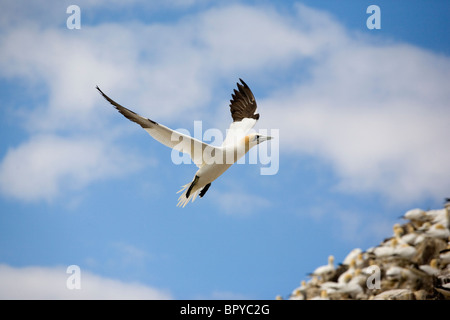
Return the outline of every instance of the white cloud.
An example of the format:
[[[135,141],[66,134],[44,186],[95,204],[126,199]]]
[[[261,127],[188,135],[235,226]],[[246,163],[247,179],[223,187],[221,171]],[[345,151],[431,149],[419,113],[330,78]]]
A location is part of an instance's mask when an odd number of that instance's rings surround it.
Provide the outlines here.
[[[50,201],[63,191],[79,189],[94,181],[121,175],[131,172],[139,167],[139,161],[134,157],[123,153],[117,148],[102,140],[83,138],[66,138],[50,135],[41,135],[33,137],[28,141],[15,148],[8,150],[0,166],[0,190],[4,195],[28,201],[43,199]]]
[[[48,91],[47,107],[35,114],[27,124],[45,130],[90,125],[96,109],[103,102],[94,88],[97,84],[121,103],[159,120],[168,119],[173,122],[183,118],[189,112],[198,111],[214,98],[212,92],[219,78],[232,74],[258,70],[261,66],[277,69],[281,63],[286,66],[297,58],[313,55],[319,46],[328,40],[313,31],[301,32],[295,29],[296,16],[290,20],[271,10],[235,5],[203,11],[171,24],[145,24],[140,22],[120,23],[105,23],[94,26],[85,25],[81,31],[47,28],[37,28],[27,24],[11,29],[1,38],[0,57],[1,75],[8,77],[21,77],[36,83],[42,83]],[[268,34],[277,34],[271,38]]]
[[[444,80],[450,73],[450,59],[420,49],[402,45],[391,45],[383,47],[376,47],[366,43],[354,42],[350,49],[334,46],[316,66],[312,72],[313,76],[310,82],[301,84],[291,91],[282,93],[283,97],[273,97],[263,101],[268,119],[280,127],[280,134],[295,152],[306,152],[325,159],[333,166],[340,180],[338,188],[343,191],[355,192],[366,191],[381,193],[391,200],[407,201],[430,196],[440,200],[450,188],[450,173],[447,169],[450,158],[450,150],[448,146],[450,110],[447,106],[450,96]]]
[[[314,63],[308,67],[310,78],[273,94],[259,103],[265,107],[261,125],[280,127],[281,150],[296,153],[308,153],[323,159],[333,167],[339,179],[337,189],[346,192],[376,192],[395,202],[406,202],[431,197],[440,201],[450,189],[450,173],[447,168],[450,161],[450,150],[448,146],[450,110],[448,106],[450,95],[446,83],[450,73],[450,58],[422,49],[404,44],[382,43],[377,40],[375,45],[360,36],[350,40],[347,33],[338,35],[333,44],[321,46]],[[329,19],[327,28],[332,28],[334,22]]]
[[[158,289],[137,283],[128,283],[113,279],[100,276],[84,270],[80,268],[80,289],[69,289],[67,286],[67,281],[74,273],[71,272],[67,273],[67,268],[61,267],[41,267],[37,266],[21,267],[14,267],[4,264],[0,264],[0,299],[31,299],[35,300],[56,299],[154,299],[159,300],[172,299],[171,294],[165,290]]]
[[[9,29],[0,38],[0,62],[1,76],[8,78],[23,78],[43,91],[40,95],[46,97],[45,101],[33,101],[23,110],[15,110],[21,117],[21,125],[31,133],[31,138],[8,151],[0,166],[1,189],[3,194],[29,200],[45,199],[50,200],[58,196],[62,187],[74,184],[84,186],[97,179],[115,172],[118,162],[124,163],[124,151],[119,148],[115,149],[116,157],[109,157],[105,154],[111,150],[113,141],[106,143],[95,137],[107,130],[105,112],[107,104],[94,89],[97,84],[117,101],[144,115],[159,121],[170,119],[169,125],[181,119],[187,114],[194,115],[213,99],[214,78],[216,74],[228,74],[241,69],[253,69],[270,61],[285,61],[287,56],[294,58],[297,51],[301,52],[311,47],[306,39],[291,31],[288,25],[283,24],[280,16],[273,12],[242,6],[232,6],[219,9],[208,10],[173,24],[147,24],[132,22],[128,24],[106,23],[95,26],[84,25],[79,32],[70,30],[36,26],[25,22]],[[278,36],[269,41],[263,38],[270,30],[278,32]],[[81,132],[86,138],[83,142],[69,136]],[[242,24],[237,22],[244,18],[250,23]]]
[[[450,187],[450,174],[447,168],[450,158],[450,152],[447,146],[450,93],[446,85],[450,71],[450,58],[404,44],[384,43],[378,39],[372,44],[368,39],[350,32],[326,13],[299,4],[291,15],[281,14],[272,8],[229,5],[197,12],[169,24],[133,22],[125,23],[104,23],[94,26],[84,25],[80,31],[42,27],[31,27],[25,24],[8,29],[0,39],[0,68],[2,77],[20,77],[34,83],[43,83],[49,99],[27,115],[23,122],[35,137],[29,141],[39,141],[39,135],[51,133],[57,136],[61,130],[76,132],[83,130],[94,136],[107,120],[98,117],[99,109],[105,104],[94,89],[97,84],[119,102],[146,116],[169,125],[190,119],[198,119],[198,113],[209,105],[227,101],[212,94],[223,79],[236,74],[251,74],[265,84],[272,82],[271,88],[263,99],[257,97],[261,110],[260,128],[280,128],[281,151],[286,152],[283,142],[290,143],[290,151],[296,154],[309,153],[325,160],[333,167],[340,182],[335,187],[344,192],[377,192],[394,201],[425,197],[441,198]],[[79,167],[58,166],[48,172],[24,169],[39,174],[33,178],[54,190],[66,174],[74,179]],[[13,159],[18,159],[19,152],[36,151],[31,142],[25,142],[9,152],[3,160],[2,168],[11,168]],[[25,190],[30,189],[29,198],[52,197],[54,192],[44,193],[25,185]],[[283,78],[282,74],[296,79],[283,89],[284,83],[273,83],[272,74]],[[23,177],[2,173],[17,191]],[[92,169],[88,159],[79,159],[86,169]],[[95,179],[80,179],[86,184]],[[212,120],[215,110],[209,113]]]

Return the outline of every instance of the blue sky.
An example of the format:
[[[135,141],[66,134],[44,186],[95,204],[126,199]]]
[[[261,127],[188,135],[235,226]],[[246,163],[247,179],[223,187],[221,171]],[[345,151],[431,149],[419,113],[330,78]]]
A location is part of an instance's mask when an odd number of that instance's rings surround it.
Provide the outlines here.
[[[81,30],[66,28],[68,1],[2,1],[0,25],[0,88],[2,116],[0,122],[0,298],[272,299],[277,295],[287,296],[315,267],[325,264],[330,253],[340,262],[352,248],[367,249],[392,234],[392,226],[406,210],[417,207],[425,209],[441,208],[444,198],[450,196],[449,101],[448,79],[450,74],[449,5],[446,1],[291,1],[164,1],[77,1],[81,11]],[[174,165],[171,160],[171,150],[151,138],[145,131],[116,112],[95,90],[96,84],[122,105],[172,128],[194,131],[194,121],[202,120],[203,131],[213,127],[225,132],[231,120],[228,103],[239,77],[245,80],[255,95],[261,117],[255,130],[278,130],[279,170],[275,175],[260,175],[261,164],[236,164],[214,183],[204,198],[177,209],[178,188],[192,180],[196,165]],[[381,30],[368,30],[366,8],[373,3],[381,8]],[[67,266],[78,265],[81,271],[81,290],[70,290],[66,288]]]

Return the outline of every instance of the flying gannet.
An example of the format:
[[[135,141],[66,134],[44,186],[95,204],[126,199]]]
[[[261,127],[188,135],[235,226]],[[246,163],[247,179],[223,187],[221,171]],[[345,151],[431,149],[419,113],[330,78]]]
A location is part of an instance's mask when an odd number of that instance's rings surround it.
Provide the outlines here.
[[[122,106],[110,98],[97,86],[97,89],[107,101],[111,103],[118,111],[128,119],[138,124],[156,140],[165,145],[178,151],[188,154],[199,168],[192,181],[182,187],[179,192],[183,192],[179,198],[177,206],[185,206],[192,198],[192,203],[198,195],[203,197],[211,185],[211,183],[221,175],[233,164],[243,156],[253,147],[265,141],[272,139],[272,137],[249,132],[254,126],[259,118],[259,114],[256,113],[257,104],[254,95],[246,83],[241,79],[239,79],[241,83],[237,83],[238,90],[234,89],[230,103],[230,110],[233,121],[221,146],[213,146],[194,138],[171,129],[150,119],[145,118],[130,110]]]

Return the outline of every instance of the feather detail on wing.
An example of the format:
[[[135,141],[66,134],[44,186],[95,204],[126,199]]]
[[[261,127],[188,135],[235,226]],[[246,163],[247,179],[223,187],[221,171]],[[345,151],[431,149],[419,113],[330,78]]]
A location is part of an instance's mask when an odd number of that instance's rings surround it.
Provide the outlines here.
[[[246,83],[241,79],[239,79],[242,84],[237,83],[238,91],[235,88],[230,101],[230,109],[232,118],[234,122],[240,121],[246,118],[251,118],[257,120],[259,119],[259,114],[255,114],[257,108],[257,104],[254,96],[252,92]]]
[[[97,89],[107,101],[111,103],[118,111],[128,119],[138,124],[154,138],[161,143],[171,148],[181,152],[189,154],[196,165],[200,167],[204,164],[203,157],[203,152],[206,147],[214,148],[214,147],[199,140],[171,129],[152,120],[145,118],[134,112],[122,106],[110,98],[100,90],[100,89],[97,85]]]
[[[186,196],[187,190],[188,192],[189,187],[192,183],[193,182],[189,182],[189,183],[181,187],[183,188],[176,193],[178,193],[182,192],[182,193],[178,199],[178,202],[177,207],[182,207],[184,208],[191,199],[193,203],[195,199],[196,199],[200,192],[200,190],[196,190],[195,192],[191,192],[191,193],[188,198]]]
[[[237,83],[238,90],[235,89],[230,102],[230,110],[233,121],[230,126],[222,146],[233,144],[240,140],[243,137],[253,128],[260,116],[256,111],[257,105],[254,95],[246,83],[241,79],[238,80],[243,84]]]

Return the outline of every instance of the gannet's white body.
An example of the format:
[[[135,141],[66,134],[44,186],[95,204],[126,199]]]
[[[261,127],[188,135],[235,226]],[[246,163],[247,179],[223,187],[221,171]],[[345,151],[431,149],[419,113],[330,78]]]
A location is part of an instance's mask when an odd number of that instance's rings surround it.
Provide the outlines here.
[[[221,146],[212,146],[189,136],[173,130],[152,120],[143,117],[117,103],[105,94],[97,87],[98,90],[106,100],[110,102],[120,113],[130,120],[137,123],[154,138],[161,143],[178,151],[189,154],[193,161],[199,168],[191,182],[183,186],[179,192],[184,191],[179,198],[178,206],[185,206],[190,200],[194,201],[198,195],[203,197],[213,181],[221,175],[233,164],[243,156],[253,147],[264,141],[272,139],[269,137],[254,133],[247,134],[254,126],[259,118],[259,114],[255,114],[257,106],[255,99],[252,92],[244,81],[240,78],[241,84],[237,84],[238,90],[235,90],[230,101],[230,109],[233,120],[229,128],[226,138]]]

